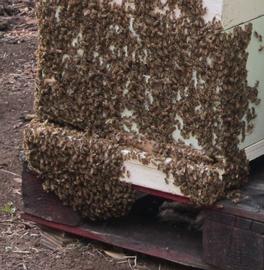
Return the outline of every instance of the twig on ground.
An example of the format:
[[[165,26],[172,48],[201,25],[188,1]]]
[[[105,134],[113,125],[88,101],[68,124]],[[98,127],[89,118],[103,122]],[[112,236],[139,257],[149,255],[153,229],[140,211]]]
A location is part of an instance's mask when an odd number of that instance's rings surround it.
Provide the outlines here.
[[[32,252],[28,251],[21,250],[16,247],[15,246],[15,250],[11,252],[14,252],[12,253],[23,254],[29,254]]]
[[[21,176],[17,174],[10,171],[4,169],[0,169],[0,172],[7,173],[7,174],[11,174],[11,175],[20,177]]]

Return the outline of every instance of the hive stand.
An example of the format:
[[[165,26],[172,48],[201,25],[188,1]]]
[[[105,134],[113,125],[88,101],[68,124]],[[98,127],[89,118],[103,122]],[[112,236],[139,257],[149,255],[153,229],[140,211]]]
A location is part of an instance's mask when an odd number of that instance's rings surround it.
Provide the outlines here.
[[[85,221],[75,212],[61,203],[53,193],[46,193],[42,190],[41,179],[35,174],[31,172],[24,165],[22,186],[24,206],[24,218],[48,227],[83,237],[103,242],[129,250],[142,253],[174,262],[202,269],[243,270],[264,270],[264,264],[264,156],[254,161],[251,165],[250,183],[242,191],[242,200],[238,205],[228,201],[222,201],[213,207],[205,210],[208,214],[204,224],[202,232],[191,230],[183,226],[160,222],[157,217],[158,208],[165,199],[172,200],[183,203],[189,203],[188,199],[148,189],[140,190],[152,195],[142,197],[137,201],[128,217],[100,222]]]

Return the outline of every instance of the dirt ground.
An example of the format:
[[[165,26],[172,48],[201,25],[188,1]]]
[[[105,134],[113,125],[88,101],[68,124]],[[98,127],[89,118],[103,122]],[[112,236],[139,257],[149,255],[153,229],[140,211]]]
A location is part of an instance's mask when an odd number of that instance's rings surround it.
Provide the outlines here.
[[[0,270],[7,270],[35,270],[39,269],[46,270],[52,269],[56,270],[65,269],[81,270],[98,269],[155,269],[159,270],[170,269],[186,269],[174,264],[171,264],[137,254],[129,254],[133,258],[120,260],[108,255],[104,252],[106,248],[112,250],[113,248],[104,246],[98,243],[92,243],[78,239],[71,238],[65,247],[47,248],[43,243],[43,233],[35,224],[24,221],[20,218],[22,212],[21,185],[21,163],[19,158],[22,142],[22,132],[27,120],[25,116],[33,113],[34,76],[36,67],[35,54],[37,42],[37,31],[36,20],[34,16],[34,1],[28,0],[0,0]],[[118,255],[125,252],[119,250]]]

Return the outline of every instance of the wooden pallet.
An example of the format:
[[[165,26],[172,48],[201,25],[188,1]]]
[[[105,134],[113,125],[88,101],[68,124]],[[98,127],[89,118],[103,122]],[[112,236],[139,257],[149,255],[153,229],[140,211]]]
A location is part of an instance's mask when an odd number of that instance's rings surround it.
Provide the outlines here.
[[[208,214],[202,232],[191,231],[183,227],[158,222],[155,214],[163,199],[169,199],[188,204],[188,199],[139,187],[134,188],[153,195],[141,198],[137,201],[131,214],[125,218],[96,223],[82,220],[80,216],[69,208],[62,205],[55,195],[43,192],[41,182],[37,175],[24,168],[22,177],[23,181],[22,187],[24,204],[24,218],[57,230],[63,231],[73,234],[149,255],[185,265],[203,269],[244,270],[264,270],[264,264],[264,157],[252,162],[251,179],[250,184],[242,190],[242,201],[236,205],[229,201],[222,201],[213,207],[206,210]]]

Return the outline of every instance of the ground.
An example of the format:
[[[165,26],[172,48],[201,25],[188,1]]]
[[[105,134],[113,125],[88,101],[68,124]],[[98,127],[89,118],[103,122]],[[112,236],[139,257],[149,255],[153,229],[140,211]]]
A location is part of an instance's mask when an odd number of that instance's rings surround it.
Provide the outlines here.
[[[96,269],[161,269],[173,269],[177,270],[186,269],[177,265],[136,254],[129,253],[131,259],[123,256],[124,251],[117,250],[117,254],[105,253],[105,249],[114,251],[112,247],[107,247],[95,242],[88,242],[81,239],[70,238],[65,247],[57,246],[48,249],[43,240],[45,233],[35,224],[21,220],[21,214],[23,210],[21,195],[21,163],[18,157],[22,147],[22,134],[27,121],[27,117],[33,114],[33,100],[35,83],[34,78],[36,69],[35,52],[37,44],[37,26],[34,14],[34,1],[28,0],[0,0],[0,270],[13,270],[26,269],[35,270],[39,269],[46,270],[52,269],[56,270],[65,269],[81,270]]]

